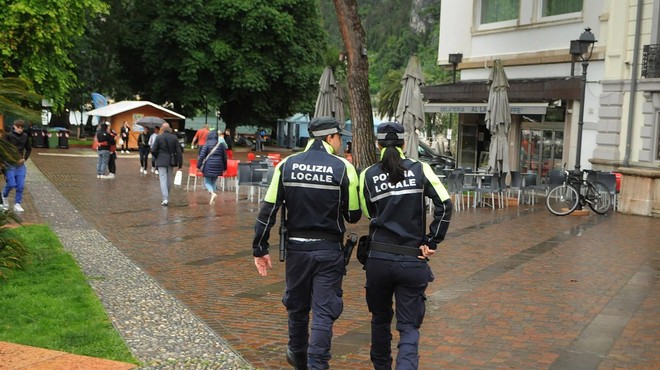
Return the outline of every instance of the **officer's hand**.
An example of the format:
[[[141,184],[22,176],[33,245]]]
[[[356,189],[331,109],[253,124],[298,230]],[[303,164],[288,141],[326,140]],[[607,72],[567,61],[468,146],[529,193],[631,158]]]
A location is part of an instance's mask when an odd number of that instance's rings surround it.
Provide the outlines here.
[[[261,257],[254,257],[255,266],[257,267],[258,271],[261,276],[267,276],[268,270],[268,268],[272,268],[272,266],[271,259],[269,254],[267,254]]]
[[[422,245],[418,248],[421,250],[422,255],[418,256],[419,259],[425,259],[434,254],[435,254],[435,250],[432,249],[426,245]]]

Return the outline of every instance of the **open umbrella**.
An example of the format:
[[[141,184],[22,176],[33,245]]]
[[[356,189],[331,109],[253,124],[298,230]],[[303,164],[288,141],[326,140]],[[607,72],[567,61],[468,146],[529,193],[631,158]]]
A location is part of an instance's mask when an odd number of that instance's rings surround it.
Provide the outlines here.
[[[155,128],[155,126],[159,126],[167,122],[163,118],[152,116],[146,116],[141,118],[135,123],[146,128]]]
[[[404,125],[405,155],[409,158],[418,159],[418,152],[419,138],[416,130],[424,128],[424,116],[422,96],[420,87],[424,85],[424,79],[418,57],[414,55],[410,57],[408,64],[401,81],[402,88],[395,115],[397,121]]]
[[[509,83],[500,59],[495,60],[489,76],[490,89],[487,110],[485,120],[486,126],[491,133],[491,139],[489,151],[489,171],[496,173],[502,174],[510,172],[508,160],[508,136],[511,123],[511,115],[507,92]]]
[[[314,117],[335,117],[342,125],[345,119],[343,105],[343,93],[340,86],[335,79],[331,67],[326,67],[323,72],[319,81],[319,93],[316,102]]]

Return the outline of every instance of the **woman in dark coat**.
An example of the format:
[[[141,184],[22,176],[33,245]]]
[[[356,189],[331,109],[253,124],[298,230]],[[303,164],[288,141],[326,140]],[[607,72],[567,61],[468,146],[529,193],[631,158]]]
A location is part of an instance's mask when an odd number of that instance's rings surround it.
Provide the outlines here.
[[[211,131],[207,137],[207,141],[200,151],[197,164],[197,168],[203,173],[205,186],[211,195],[210,204],[213,204],[217,196],[216,192],[216,185],[218,177],[223,174],[227,167],[227,156],[226,151],[227,147],[223,139],[219,141],[217,131]]]

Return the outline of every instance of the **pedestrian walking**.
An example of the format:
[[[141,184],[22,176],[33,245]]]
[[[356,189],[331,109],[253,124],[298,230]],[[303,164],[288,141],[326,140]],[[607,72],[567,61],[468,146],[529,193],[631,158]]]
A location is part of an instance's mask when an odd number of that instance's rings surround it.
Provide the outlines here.
[[[116,175],[116,163],[117,155],[116,151],[117,147],[117,141],[118,133],[113,129],[109,127],[109,133],[112,138],[112,143],[109,147],[109,153],[110,151],[108,162],[108,172],[107,179],[114,179]]]
[[[131,130],[127,121],[124,121],[123,124],[122,128],[120,129],[121,147],[121,152],[124,153],[130,153],[129,149],[129,145],[130,133]]]
[[[262,151],[263,149],[262,141],[263,139],[260,130],[257,130],[254,135],[255,137],[255,151],[258,152]]]
[[[150,151],[150,147],[149,143],[150,139],[150,132],[148,128],[144,128],[144,130],[139,134],[138,139],[138,149],[140,161],[140,173],[146,175],[148,172],[148,159]]]
[[[286,353],[287,362],[297,369],[327,369],[329,365],[333,323],[343,311],[342,290],[342,279],[345,272],[345,260],[342,242],[345,230],[344,221],[351,223],[359,221],[361,214],[358,197],[358,177],[355,169],[346,159],[337,156],[341,143],[341,134],[349,134],[342,130],[338,121],[331,117],[317,117],[310,123],[309,130],[312,137],[304,151],[287,157],[277,165],[255,225],[255,237],[253,243],[254,262],[260,275],[267,276],[268,269],[272,267],[268,242],[270,230],[275,223],[278,209],[284,206],[288,219],[282,220],[287,229],[285,278],[286,286],[282,302],[287,309],[289,338]],[[310,308],[312,312],[311,333],[309,329]]]
[[[31,153],[31,148],[30,139],[24,131],[25,122],[19,119],[13,122],[13,130],[5,136],[5,140],[15,146],[18,152],[19,158],[18,163],[13,165],[6,163],[4,170],[6,184],[2,193],[2,206],[4,210],[9,210],[9,194],[11,190],[15,190],[14,211],[18,213],[25,212],[21,205],[22,201],[27,171],[25,164]]]
[[[155,126],[154,131],[150,136],[148,144],[149,144],[150,152],[153,145],[157,136],[159,135],[160,131],[160,126]],[[156,165],[156,159],[154,155],[152,153],[152,162],[151,160],[152,165],[151,172],[156,174],[157,175],[159,174],[158,173]]]
[[[226,170],[227,166],[226,144],[223,139],[219,139],[217,131],[211,131],[207,137],[205,145],[201,148],[197,163],[197,168],[203,173],[205,186],[210,194],[210,200],[209,204],[213,204],[217,196],[217,179]]]
[[[173,177],[173,168],[176,167],[181,171],[183,161],[182,150],[177,137],[173,133],[168,123],[163,123],[161,127],[160,133],[155,139],[151,149],[152,153],[155,158],[156,167],[158,168],[159,179],[163,200],[161,206],[168,206],[169,202],[169,193],[171,189]]]
[[[395,122],[385,122],[377,127],[377,139],[381,153],[379,162],[369,167],[360,174],[360,200],[363,213],[370,219],[369,230],[370,246],[365,265],[366,277],[366,301],[371,315],[371,360],[376,370],[392,369],[391,340],[391,321],[396,313],[396,328],[399,333],[398,353],[396,359],[396,369],[417,369],[419,364],[419,330],[425,315],[425,290],[434,277],[427,261],[435,252],[437,245],[444,240],[452,214],[452,205],[449,194],[428,164],[405,158],[403,150],[404,140],[404,126]],[[425,197],[430,198],[434,205],[433,218],[428,233],[425,232],[426,220]],[[393,296],[396,303],[393,311]]]
[[[198,155],[201,150],[201,148],[205,145],[209,132],[210,132],[208,123],[207,125],[206,123],[203,127],[196,132],[191,142],[191,149],[195,148],[195,144],[197,144],[198,148]]]
[[[222,135],[222,137],[225,141],[227,146],[227,150],[226,151],[228,160],[229,159],[233,159],[233,151],[234,141],[231,135],[231,131],[227,128]]]
[[[115,144],[114,140],[108,132],[108,123],[104,123],[100,124],[100,127],[96,134],[97,146],[98,157],[97,166],[97,178],[108,178],[106,172],[108,168],[108,164],[110,156],[110,146]]]

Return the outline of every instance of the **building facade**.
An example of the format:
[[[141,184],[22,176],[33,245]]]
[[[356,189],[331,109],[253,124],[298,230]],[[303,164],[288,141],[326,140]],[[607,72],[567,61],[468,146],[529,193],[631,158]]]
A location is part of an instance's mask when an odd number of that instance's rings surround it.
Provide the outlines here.
[[[487,80],[494,60],[501,59],[510,82],[509,99],[511,103],[512,123],[509,135],[509,162],[512,170],[536,173],[541,182],[551,169],[575,168],[622,172],[623,177],[618,211],[647,215],[660,215],[660,65],[660,32],[658,28],[660,0],[443,0],[441,10],[438,64],[460,71],[460,78],[454,83],[423,88],[427,112],[458,113],[459,121],[456,159],[459,167],[483,168],[487,162],[490,135],[484,123],[488,90]],[[597,40],[586,64],[588,68],[583,90],[583,62],[571,54],[571,41],[579,38],[588,27]],[[578,145],[579,127],[583,138]],[[581,159],[576,163],[579,145]],[[581,109],[583,125],[579,125]]]

